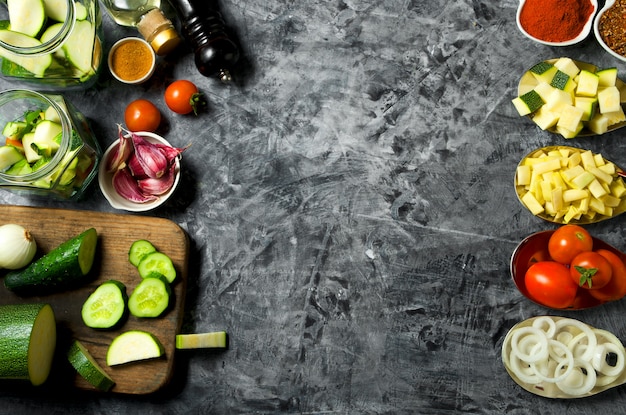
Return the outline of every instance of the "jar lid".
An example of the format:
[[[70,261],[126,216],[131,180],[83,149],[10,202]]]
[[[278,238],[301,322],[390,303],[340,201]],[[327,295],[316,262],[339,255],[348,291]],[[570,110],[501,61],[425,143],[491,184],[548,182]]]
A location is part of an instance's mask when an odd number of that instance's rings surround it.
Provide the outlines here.
[[[152,40],[150,44],[154,50],[157,55],[167,55],[178,46],[181,40],[176,30],[172,28],[169,28],[158,33]]]

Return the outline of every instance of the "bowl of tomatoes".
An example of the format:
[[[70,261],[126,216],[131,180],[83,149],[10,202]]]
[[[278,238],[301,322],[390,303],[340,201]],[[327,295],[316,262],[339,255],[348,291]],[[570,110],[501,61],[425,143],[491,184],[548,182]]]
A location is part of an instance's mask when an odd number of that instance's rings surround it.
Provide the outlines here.
[[[555,230],[537,232],[527,237],[518,244],[511,257],[510,270],[513,281],[520,292],[531,301],[548,308],[574,310],[590,308],[623,298],[626,294],[626,255],[614,247],[598,238],[593,237],[586,229],[578,225],[566,224]]]

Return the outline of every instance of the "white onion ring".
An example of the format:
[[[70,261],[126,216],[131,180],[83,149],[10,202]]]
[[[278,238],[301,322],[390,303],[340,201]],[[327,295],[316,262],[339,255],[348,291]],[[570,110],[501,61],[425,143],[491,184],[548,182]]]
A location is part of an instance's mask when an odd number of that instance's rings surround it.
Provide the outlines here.
[[[576,367],[584,368],[587,374],[585,376],[580,370],[579,375],[584,377],[584,380],[582,384],[577,386],[568,385],[567,382],[569,378],[555,384],[564,393],[575,396],[581,396],[586,394],[592,390],[596,383],[596,373],[590,362],[575,358],[574,363]]]
[[[553,338],[556,332],[556,325],[554,320],[548,316],[542,316],[536,318],[533,322],[532,326],[539,329],[543,331],[549,339]],[[546,331],[543,327],[544,324],[548,326]]]
[[[558,360],[554,359],[557,364],[553,371],[554,376],[548,376],[541,373],[536,363],[531,363],[530,367],[533,371],[535,375],[543,381],[550,383],[555,383],[563,381],[570,375],[574,368],[574,358],[572,353],[565,344],[552,339],[549,340],[549,345],[560,348],[564,351],[565,358]],[[549,367],[555,365],[550,365],[549,358],[543,362]],[[567,368],[562,374],[558,374],[563,367]],[[550,353],[551,357],[552,353]]]
[[[528,326],[530,327],[523,327],[514,332],[511,339],[511,348],[513,353],[521,360],[527,363],[537,362],[548,358],[548,340],[544,332],[536,328]],[[524,353],[520,348],[520,343],[524,345],[534,338],[540,346],[539,350],[532,354],[535,348],[531,348],[531,353]],[[522,335],[526,335],[521,343],[520,338]]]
[[[608,342],[597,346],[591,362],[595,370],[605,376],[617,376],[623,371],[625,366],[624,355],[624,347],[620,348],[612,343]],[[606,362],[606,357],[607,353],[615,353],[618,358],[616,366],[609,366]]]
[[[530,367],[522,368],[520,363],[528,364],[521,361],[513,351],[511,351],[509,359],[509,365],[511,370],[519,380],[525,383],[531,384],[535,385],[541,382],[541,379],[534,373]]]
[[[580,332],[584,333],[584,336],[577,335],[567,344],[573,352],[576,358],[576,353],[573,349],[575,346],[575,340],[578,341],[578,336],[587,338],[586,350],[579,358],[588,362],[592,357],[597,343],[597,339],[591,328],[586,324],[574,319],[567,318],[556,321],[556,328],[558,332],[567,326],[571,326],[580,330]]]

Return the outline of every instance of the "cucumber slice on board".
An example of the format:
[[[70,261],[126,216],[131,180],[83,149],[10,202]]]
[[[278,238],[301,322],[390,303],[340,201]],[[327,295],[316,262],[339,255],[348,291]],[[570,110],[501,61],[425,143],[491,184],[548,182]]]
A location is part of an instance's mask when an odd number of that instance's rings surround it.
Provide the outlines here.
[[[12,31],[21,33],[35,38],[41,31],[46,21],[46,16],[43,1],[41,0],[6,0],[9,17],[10,27]]]
[[[108,349],[106,359],[107,365],[114,366],[143,360],[159,358],[165,353],[162,345],[158,339],[151,333],[140,330],[131,330],[121,334],[114,338]]]
[[[81,314],[83,321],[88,327],[100,329],[108,329],[116,326],[122,319],[125,314],[127,298],[125,285],[117,280],[110,280],[100,284],[92,294],[86,300],[81,310]]]
[[[176,349],[190,349],[213,348],[217,348],[221,349],[226,348],[228,343],[227,334],[225,331],[217,331],[219,332],[214,332],[191,334],[177,334],[175,344]]]
[[[70,363],[79,374],[92,385],[99,390],[104,391],[108,391],[113,387],[115,383],[113,380],[95,360],[83,344],[76,340],[71,345],[67,353],[67,358]]]
[[[145,239],[134,241],[129,250],[129,262],[136,267],[138,266],[141,261],[146,255],[157,251],[153,244]]]
[[[29,380],[35,386],[43,384],[49,376],[56,347],[56,322],[53,310],[49,304],[20,304],[16,305],[0,305],[0,379],[16,379]]]
[[[152,252],[152,253],[145,255],[139,263],[137,267],[139,273],[142,278],[147,278],[162,274],[170,284],[176,279],[176,271],[171,259],[166,255],[160,252]]]
[[[128,307],[131,314],[136,317],[149,318],[154,318],[159,316],[166,310],[169,305],[169,301],[171,294],[169,283],[163,276],[159,275],[160,276],[144,278],[135,288],[128,301]]]
[[[29,57],[17,55],[2,47],[0,47],[0,57],[12,62],[20,66],[37,77],[43,77],[45,72],[52,62],[52,58],[50,54]],[[21,33],[10,30],[0,30],[0,41],[10,45],[21,47],[29,47],[40,46],[41,42],[39,40]]]
[[[81,281],[87,276],[93,265],[98,237],[95,228],[90,228],[79,235],[63,243],[39,259],[33,262],[23,270],[8,272],[4,279],[4,283],[7,288],[23,295],[34,294],[39,294],[61,288],[65,288]]]

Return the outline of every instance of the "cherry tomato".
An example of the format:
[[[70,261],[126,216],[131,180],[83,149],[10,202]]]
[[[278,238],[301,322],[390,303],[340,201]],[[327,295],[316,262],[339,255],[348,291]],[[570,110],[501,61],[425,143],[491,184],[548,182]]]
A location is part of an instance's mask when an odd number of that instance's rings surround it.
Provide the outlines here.
[[[197,115],[199,107],[205,104],[202,96],[195,84],[187,80],[178,80],[167,86],[164,96],[166,105],[174,112],[180,114],[187,114],[193,112]]]
[[[150,101],[143,99],[138,99],[128,104],[124,115],[126,127],[131,131],[135,132],[140,131],[154,132],[159,127],[161,120],[161,114],[157,107]]]
[[[569,268],[572,280],[582,287],[588,289],[600,289],[608,284],[612,277],[612,269],[610,263],[603,256],[593,250],[592,252],[583,252],[577,255],[572,261]]]
[[[593,239],[587,230],[578,225],[568,224],[560,227],[552,234],[548,242],[548,249],[552,259],[563,264],[569,265],[575,256],[582,252],[592,251],[593,245]]]
[[[525,275],[525,285],[530,297],[539,303],[545,306],[558,309],[568,308],[574,303],[578,289],[577,284],[571,279],[569,269],[563,264],[553,261],[542,261],[536,263],[529,268]]]
[[[604,249],[599,249],[595,251],[601,255],[610,263],[612,270],[612,276],[608,284],[601,288],[597,289],[588,290],[591,295],[595,298],[602,301],[612,301],[622,299],[626,294],[626,266],[620,257],[611,251]]]

